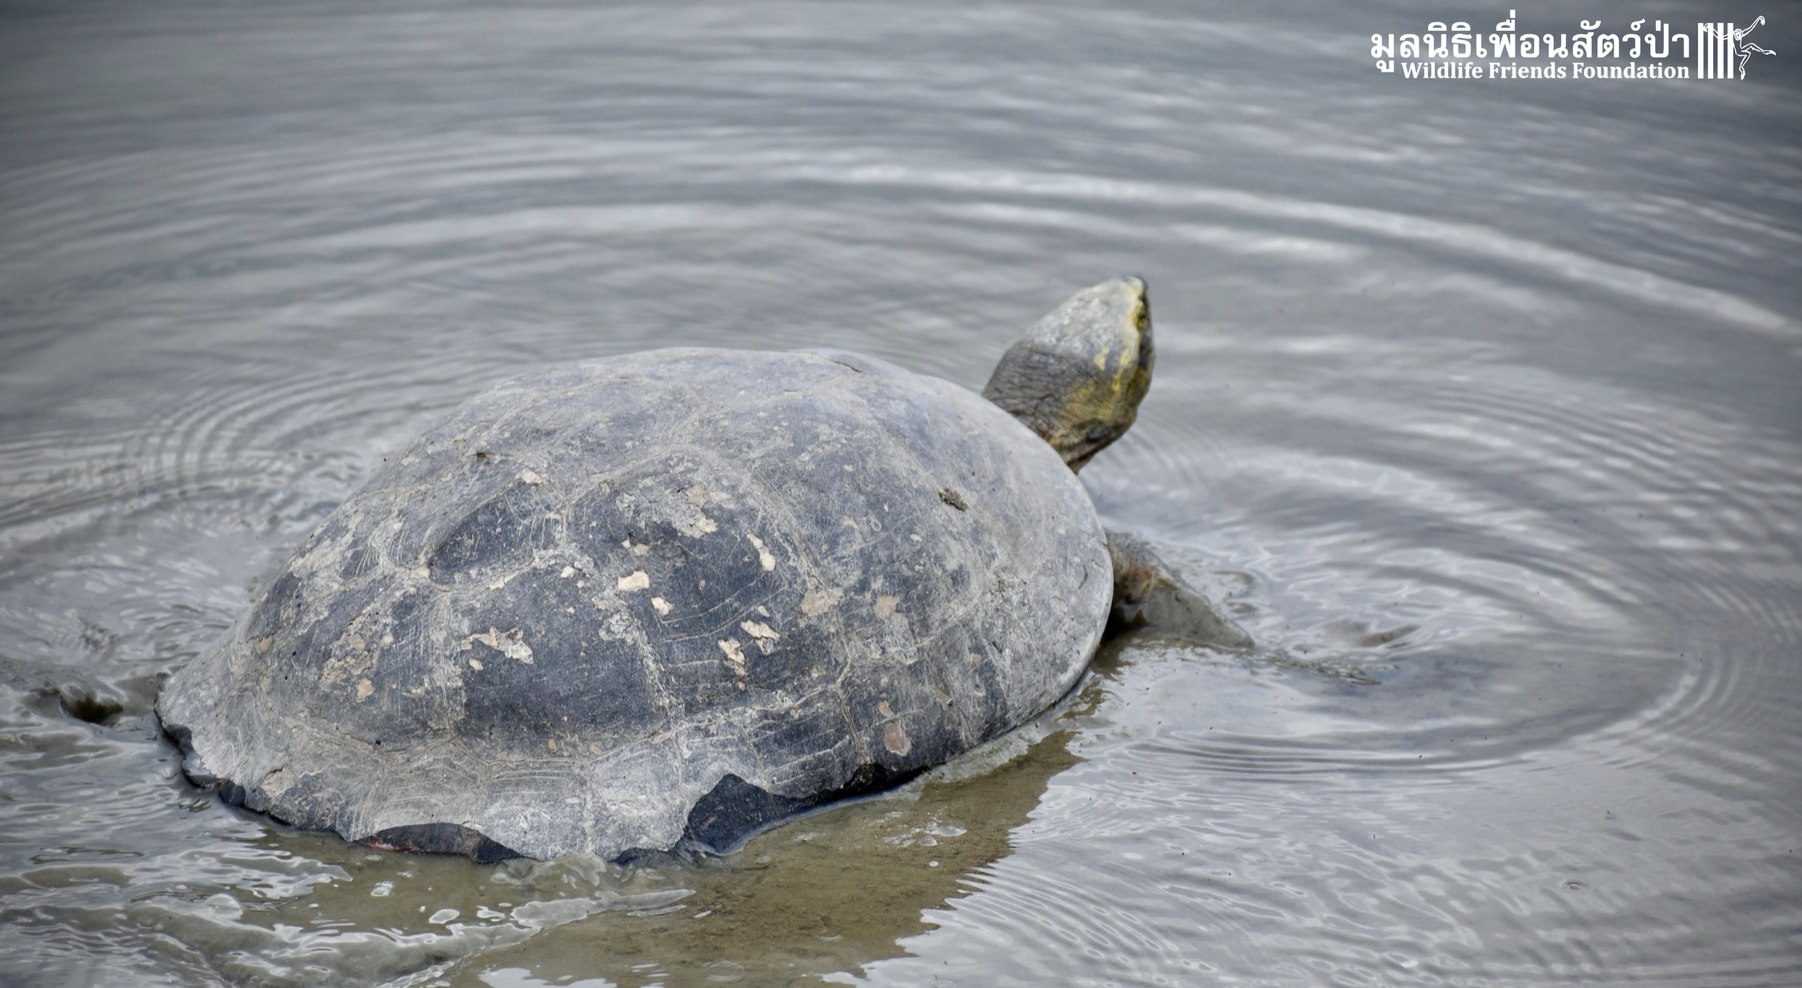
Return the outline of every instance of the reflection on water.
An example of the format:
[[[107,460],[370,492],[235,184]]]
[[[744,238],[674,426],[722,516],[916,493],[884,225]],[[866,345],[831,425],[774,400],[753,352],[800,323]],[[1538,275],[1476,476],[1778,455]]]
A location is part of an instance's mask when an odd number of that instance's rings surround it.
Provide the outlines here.
[[[754,985],[857,968],[905,952],[900,939],[925,933],[932,913],[984,887],[986,871],[1009,851],[1009,833],[1024,824],[1052,776],[1073,764],[1065,736],[1054,733],[1032,744],[1025,738],[1010,739],[947,772],[895,795],[867,800],[766,832],[733,857],[669,876],[690,888],[678,901],[662,908],[640,909],[629,924],[612,915],[594,915],[562,926],[509,950],[486,953],[456,973],[479,982],[492,972],[517,965],[545,983],[562,983],[600,975],[621,983],[696,983],[705,977],[741,978]]]
[[[590,11],[289,4],[277,10],[194,3],[0,11],[0,791],[0,982],[30,984],[661,984],[830,980],[884,984],[1249,983],[1790,985],[1802,980],[1796,698],[1802,687],[1802,186],[1795,57],[1762,58],[1746,84],[1402,81],[1369,65],[1369,33],[1412,30],[1454,12],[1422,3],[1352,11],[1287,2],[1215,9],[704,4]],[[1141,634],[1107,649],[1070,703],[1019,737],[906,790],[781,826],[724,860],[623,869],[578,861],[498,867],[380,854],[243,816],[186,787],[150,710],[160,678],[221,638],[261,576],[391,451],[460,398],[523,367],[667,344],[851,347],[977,387],[1009,340],[1073,288],[1122,271],[1148,278],[1159,323],[1158,377],[1134,431],[1083,473],[1108,522],[1149,534],[1260,640],[1254,656],[1219,656]],[[1647,13],[1608,0],[1583,12],[1612,26]],[[1802,50],[1780,17],[1766,47]]]

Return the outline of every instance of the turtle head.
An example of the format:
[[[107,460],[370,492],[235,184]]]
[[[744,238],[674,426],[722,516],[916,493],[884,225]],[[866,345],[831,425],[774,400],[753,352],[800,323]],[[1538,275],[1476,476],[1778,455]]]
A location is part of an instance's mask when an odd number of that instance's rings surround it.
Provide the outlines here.
[[[1122,276],[1078,292],[1043,319],[1002,357],[984,390],[984,396],[1014,416],[1051,444],[1074,472],[1129,428],[1150,383],[1154,354],[1146,284],[1138,277]]]

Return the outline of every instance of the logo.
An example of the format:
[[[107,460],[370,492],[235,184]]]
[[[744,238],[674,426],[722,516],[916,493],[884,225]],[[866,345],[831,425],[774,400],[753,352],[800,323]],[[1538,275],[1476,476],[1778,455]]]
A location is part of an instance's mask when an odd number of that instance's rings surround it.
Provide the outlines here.
[[[1766,21],[1761,14],[1743,29],[1730,22],[1697,23],[1693,32],[1661,20],[1638,19],[1615,31],[1601,31],[1602,21],[1579,20],[1579,31],[1527,32],[1517,31],[1517,12],[1512,10],[1489,32],[1473,31],[1469,22],[1431,22],[1424,32],[1371,35],[1371,55],[1379,71],[1409,78],[1455,79],[1697,79],[1743,81],[1752,56],[1777,54],[1746,38]]]
[[[1736,30],[1732,23],[1701,24],[1698,30],[1698,77],[1705,79],[1733,79],[1744,80],[1746,67],[1753,54],[1774,55],[1775,52],[1745,40],[1746,36],[1766,21],[1760,14],[1749,27]],[[1733,70],[1733,61],[1737,56],[1737,78]]]

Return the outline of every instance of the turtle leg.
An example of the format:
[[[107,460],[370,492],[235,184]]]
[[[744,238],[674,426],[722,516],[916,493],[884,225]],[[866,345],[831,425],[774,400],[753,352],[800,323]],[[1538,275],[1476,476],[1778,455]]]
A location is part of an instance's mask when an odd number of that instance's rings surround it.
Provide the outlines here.
[[[1110,615],[1110,629],[1128,629],[1149,626],[1167,634],[1225,649],[1246,649],[1253,646],[1252,638],[1234,621],[1220,613],[1204,595],[1185,584],[1142,538],[1111,530],[1107,533],[1114,574],[1114,598]]]

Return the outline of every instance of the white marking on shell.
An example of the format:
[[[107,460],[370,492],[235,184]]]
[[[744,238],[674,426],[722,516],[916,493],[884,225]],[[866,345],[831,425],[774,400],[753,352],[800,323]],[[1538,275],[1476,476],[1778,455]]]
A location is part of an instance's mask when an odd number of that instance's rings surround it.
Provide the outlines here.
[[[523,632],[517,627],[502,633],[492,626],[487,633],[468,636],[465,642],[480,642],[509,658],[527,664],[533,664],[533,651],[529,645],[523,641]]]
[[[888,700],[879,700],[878,714],[888,722],[883,725],[883,742],[885,747],[895,755],[904,756],[911,750],[911,739],[895,718],[896,714]]]
[[[648,589],[650,585],[649,575],[640,569],[627,576],[619,578],[616,585],[616,589],[621,592],[634,591]]]
[[[905,756],[911,749],[911,740],[899,723],[891,720],[884,728],[884,744],[887,749],[898,756]]]
[[[573,566],[565,565],[559,574],[561,579],[567,579],[573,576],[576,571]]]
[[[757,621],[747,620],[740,623],[741,629],[751,636],[764,654],[768,654],[772,651],[774,644],[781,636],[767,624]]]
[[[668,601],[661,597],[657,596],[652,596],[651,601],[652,605],[659,615],[666,616],[671,612],[672,606]]]
[[[375,629],[370,626],[379,619],[366,609],[352,620],[338,640],[330,646],[329,657],[320,670],[319,679],[320,683],[339,683],[354,675],[363,675],[373,668],[381,656],[380,644],[372,646],[369,640]]]
[[[776,565],[776,560],[774,556],[766,547],[764,542],[757,535],[747,533],[748,538],[757,551],[761,568],[765,571],[773,571]]]
[[[836,606],[843,598],[843,591],[837,588],[817,588],[806,591],[800,603],[800,608],[805,616],[814,617]]]
[[[731,669],[735,677],[742,679],[747,676],[746,659],[743,653],[741,643],[735,639],[726,639],[716,642],[725,656],[725,662]]]
[[[522,470],[518,476],[519,480],[529,485],[541,485],[545,483],[545,477],[528,468]]]

